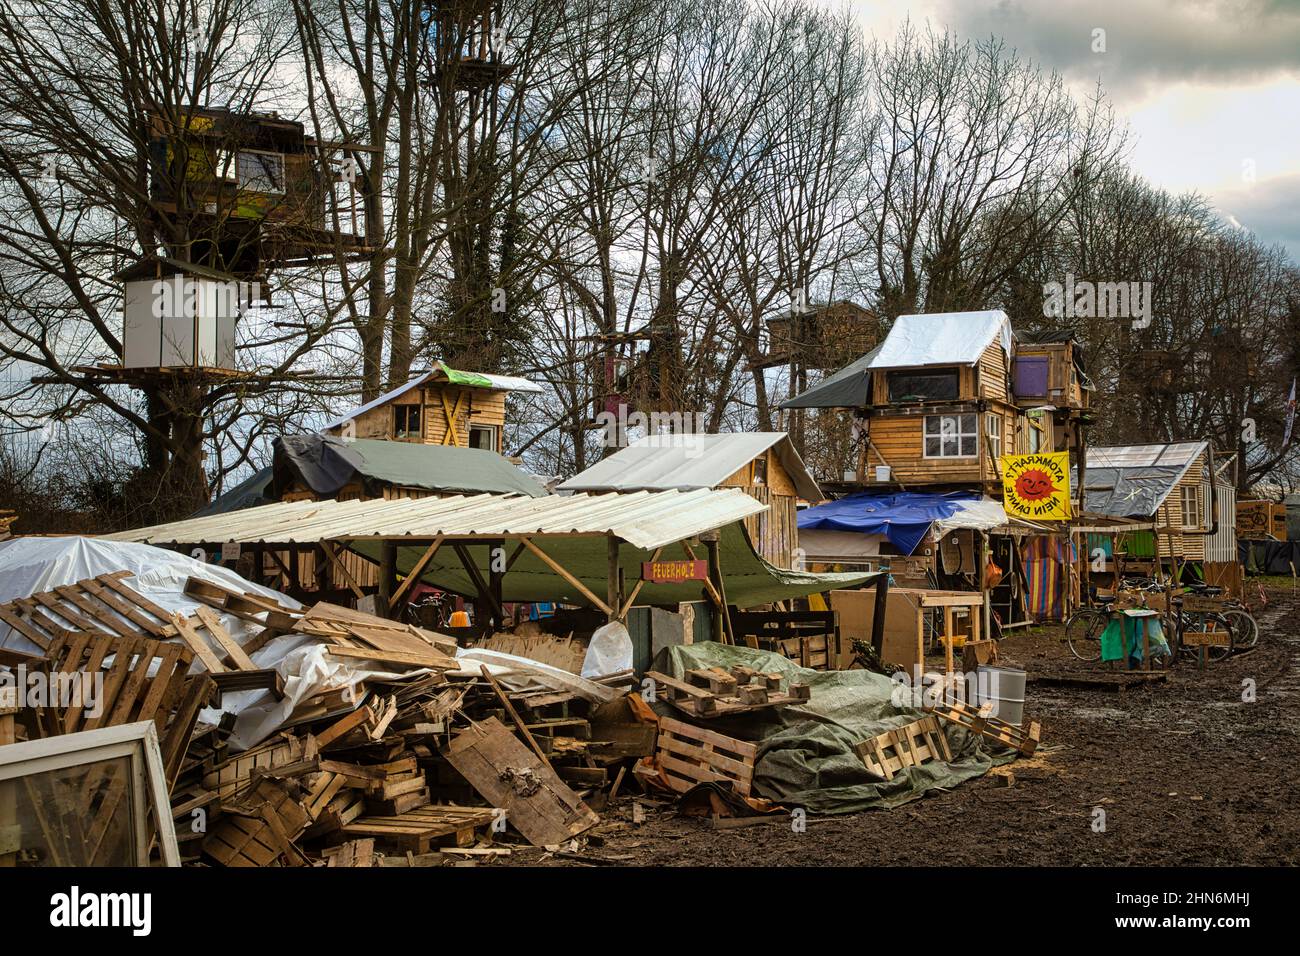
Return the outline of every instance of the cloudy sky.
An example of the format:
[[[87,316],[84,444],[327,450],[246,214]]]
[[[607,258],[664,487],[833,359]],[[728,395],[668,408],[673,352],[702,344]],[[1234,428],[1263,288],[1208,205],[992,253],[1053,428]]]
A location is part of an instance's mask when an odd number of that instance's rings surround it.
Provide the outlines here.
[[[1226,216],[1270,242],[1284,243],[1300,262],[1300,0],[850,0],[868,33],[887,39],[906,18],[946,26],[971,39],[997,34],[1030,59],[1059,72],[1082,94],[1100,80],[1120,114],[1128,120],[1135,141],[1130,162],[1154,184],[1173,191],[1197,191],[1211,198]],[[1104,30],[1105,52],[1093,52],[1094,30]]]

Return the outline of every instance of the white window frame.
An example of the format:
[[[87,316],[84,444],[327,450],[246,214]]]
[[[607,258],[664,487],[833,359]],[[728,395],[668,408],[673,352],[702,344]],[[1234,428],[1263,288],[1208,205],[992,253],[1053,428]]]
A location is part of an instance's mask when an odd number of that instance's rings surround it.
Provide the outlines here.
[[[979,428],[980,414],[976,412],[962,412],[953,414],[939,414],[923,416],[922,431],[923,458],[933,460],[977,459],[979,454]],[[954,419],[958,422],[956,434],[946,434],[942,431],[944,419]],[[957,440],[957,454],[943,454],[944,439]],[[974,443],[970,454],[960,454],[962,441],[968,438]],[[929,442],[930,438],[937,438],[939,442],[939,454],[929,454]],[[930,432],[930,424],[932,420],[938,421],[940,431]],[[970,431],[964,429],[964,419],[970,419]]]
[[[499,426],[490,424],[469,423],[467,436],[470,440],[469,448],[478,448],[472,442],[473,431],[476,429],[489,431],[491,435],[492,439],[490,450],[500,453],[501,447],[501,434]]]
[[[235,152],[234,171],[236,182],[239,189],[266,195],[284,195],[286,191],[286,159],[284,153],[270,150],[265,150],[241,148]],[[244,155],[274,156],[278,159],[281,183],[279,188],[263,188],[251,186],[241,178],[239,168],[239,158]]]
[[[0,746],[0,781],[17,780],[30,775],[129,757],[131,770],[128,780],[130,807],[134,815],[133,824],[137,866],[149,867],[150,830],[148,818],[151,806],[157,824],[163,865],[170,867],[180,867],[180,858],[156,726],[152,720]]]
[[[995,413],[984,413],[985,431],[985,438],[989,443],[991,457],[996,466],[1000,466],[1000,460],[1003,450],[1003,422],[1001,417]]]
[[[1181,526],[1182,530],[1197,530],[1207,526],[1206,505],[1206,499],[1201,485],[1181,485],[1180,492]],[[1189,497],[1191,504],[1189,508]]]

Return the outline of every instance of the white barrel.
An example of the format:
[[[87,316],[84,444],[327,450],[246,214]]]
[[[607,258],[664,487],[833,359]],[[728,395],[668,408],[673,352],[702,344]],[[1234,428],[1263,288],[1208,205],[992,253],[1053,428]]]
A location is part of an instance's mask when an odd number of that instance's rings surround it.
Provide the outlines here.
[[[978,706],[991,701],[994,705],[993,716],[1015,726],[1020,726],[1023,722],[1027,673],[1021,669],[985,665],[977,668],[977,677],[974,701]]]

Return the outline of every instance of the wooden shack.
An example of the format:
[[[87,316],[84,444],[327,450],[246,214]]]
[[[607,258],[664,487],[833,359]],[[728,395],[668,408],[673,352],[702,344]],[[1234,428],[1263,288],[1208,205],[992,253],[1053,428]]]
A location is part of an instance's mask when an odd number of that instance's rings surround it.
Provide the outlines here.
[[[800,500],[815,503],[823,499],[819,488],[784,432],[746,433],[712,434],[695,433],[650,435],[634,441],[557,487],[562,492],[618,492],[737,487],[769,507],[767,511],[744,520],[745,526],[756,551],[770,563],[782,568],[794,567],[798,545],[797,504]]]
[[[149,215],[166,217],[172,228],[179,222],[190,236],[188,250],[191,261],[242,276],[262,275],[273,265],[305,261],[322,254],[367,255],[378,246],[364,235],[364,222],[357,220],[357,191],[362,181],[360,160],[369,150],[356,144],[326,144],[307,134],[304,124],[272,114],[234,111],[220,108],[187,109],[180,113],[154,105],[145,109],[149,147]]]
[[[431,371],[418,374],[405,384],[328,422],[322,430],[323,434],[360,439],[374,439],[482,449],[504,454],[504,434],[507,417],[507,397],[512,392],[539,392],[540,386],[518,377],[454,370],[439,362]]]

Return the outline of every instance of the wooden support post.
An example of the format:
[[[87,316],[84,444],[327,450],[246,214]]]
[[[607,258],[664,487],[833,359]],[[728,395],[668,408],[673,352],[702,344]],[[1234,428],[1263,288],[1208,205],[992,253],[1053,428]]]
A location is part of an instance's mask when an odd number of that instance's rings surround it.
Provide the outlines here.
[[[0,781],[0,841],[7,841],[8,835],[17,831],[17,788],[19,784],[18,777],[7,781]],[[16,695],[19,690],[15,685],[14,690],[15,696],[13,702],[0,695],[0,746],[16,743],[15,719],[16,705]],[[17,851],[5,852],[0,848],[0,868],[14,868],[17,864]]]
[[[985,532],[981,532],[981,543],[982,559],[980,569],[980,587],[983,603],[980,614],[982,624],[980,631],[982,636],[992,636],[991,617],[991,590],[987,585],[987,570],[991,557],[989,542],[989,535]]]
[[[883,641],[884,621],[886,612],[889,581],[890,574],[886,571],[882,571],[876,581],[875,586],[874,617],[873,615],[871,642],[878,659],[883,652]]]
[[[500,622],[504,616],[501,608],[496,602],[491,590],[468,551],[468,546],[456,540],[452,545],[461,562],[463,567],[474,586],[478,597],[475,605],[486,605],[486,610],[494,622]]]
[[[397,545],[389,539],[384,539],[381,543],[378,590],[376,602],[376,613],[385,617],[389,617],[393,604],[393,596],[396,586]]]
[[[444,539],[440,534],[433,541],[408,572],[392,597],[391,605],[395,615],[399,612],[412,595],[415,586],[429,563],[436,554]]]
[[[730,619],[724,582],[720,561],[720,532],[714,531],[701,536],[706,548],[708,567],[708,574],[712,581],[718,602],[718,608],[721,619],[723,639],[721,643],[734,644],[735,638]]]
[[[945,606],[944,610],[945,630],[945,674],[950,677],[954,672],[954,650],[953,646],[954,634],[954,613],[951,606]]]
[[[607,535],[607,558],[608,562],[607,573],[607,619],[611,622],[617,620],[622,603],[622,597],[620,585],[620,575],[621,567],[619,559],[620,545],[619,539],[613,535]]]
[[[490,596],[496,617],[494,621],[494,630],[504,630],[507,624],[504,611],[503,588],[504,571],[506,557],[504,551],[504,542],[499,540],[489,543],[489,578],[488,583]]]

